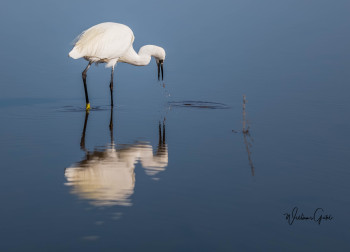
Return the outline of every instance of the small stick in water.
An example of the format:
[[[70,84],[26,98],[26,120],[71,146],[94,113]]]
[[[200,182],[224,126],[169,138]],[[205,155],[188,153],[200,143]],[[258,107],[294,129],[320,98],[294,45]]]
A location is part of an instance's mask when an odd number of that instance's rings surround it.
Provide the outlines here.
[[[246,113],[245,109],[246,105],[245,107],[246,103],[246,97],[247,96],[243,95],[243,113],[242,111],[243,117],[243,128],[242,132],[245,134],[249,132],[249,131],[248,127],[246,130]]]

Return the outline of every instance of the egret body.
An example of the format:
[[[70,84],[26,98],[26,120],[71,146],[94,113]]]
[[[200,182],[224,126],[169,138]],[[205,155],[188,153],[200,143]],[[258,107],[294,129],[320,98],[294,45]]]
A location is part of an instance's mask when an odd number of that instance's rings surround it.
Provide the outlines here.
[[[158,79],[160,79],[160,72],[163,80],[163,64],[165,57],[165,50],[159,46],[151,45],[146,45],[140,48],[138,54],[133,48],[134,36],[132,30],[127,26],[122,24],[110,22],[98,24],[82,32],[78,37],[74,45],[74,48],[69,52],[69,56],[74,59],[85,58],[89,63],[82,73],[86,102],[86,109],[89,110],[90,106],[86,82],[87,72],[92,63],[106,63],[106,67],[112,67],[110,86],[111,102],[111,106],[113,106],[113,78],[115,65],[119,62],[127,63],[138,66],[143,66],[148,65],[151,60],[151,57],[154,57],[156,61],[158,69]]]

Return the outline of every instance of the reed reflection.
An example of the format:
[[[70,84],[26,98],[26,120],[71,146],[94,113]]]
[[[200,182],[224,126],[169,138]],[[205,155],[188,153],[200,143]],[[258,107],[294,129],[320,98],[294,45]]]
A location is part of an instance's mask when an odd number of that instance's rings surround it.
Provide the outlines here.
[[[156,153],[154,155],[152,146],[147,142],[137,142],[133,144],[123,145],[117,148],[113,139],[113,110],[111,110],[109,129],[110,131],[110,143],[103,148],[96,149],[92,151],[87,150],[85,146],[85,136],[89,115],[88,111],[85,115],[84,125],[80,143],[80,147],[85,153],[84,159],[65,169],[65,176],[68,182],[65,184],[72,188],[71,192],[83,199],[89,200],[90,203],[95,206],[111,206],[115,205],[128,206],[132,205],[130,197],[134,193],[135,181],[135,165],[140,162],[147,175],[153,177],[160,172],[165,170],[168,164],[168,152],[165,135],[165,121],[159,124],[159,140]]]
[[[250,150],[252,146],[253,139],[252,139],[249,131],[245,132],[243,132],[243,136],[246,149],[246,150],[248,157],[249,164],[251,168],[251,171],[253,177],[254,175],[254,167],[253,162],[251,156],[251,150]]]
[[[243,124],[242,131],[245,145],[247,154],[248,154],[248,159],[251,170],[252,176],[254,176],[254,167],[253,162],[251,156],[251,152],[250,148],[252,147],[253,138],[252,140],[250,133],[250,129],[249,124],[246,118],[246,97],[247,96],[243,95],[243,107],[242,111],[243,119]]]
[[[254,167],[251,155],[252,154],[251,150],[253,141],[253,139],[250,134],[250,129],[248,120],[246,118],[246,97],[247,96],[243,95],[242,118],[242,131],[245,146],[248,157],[249,165],[251,169],[252,176],[254,176]],[[237,133],[241,131],[232,130],[232,132]]]

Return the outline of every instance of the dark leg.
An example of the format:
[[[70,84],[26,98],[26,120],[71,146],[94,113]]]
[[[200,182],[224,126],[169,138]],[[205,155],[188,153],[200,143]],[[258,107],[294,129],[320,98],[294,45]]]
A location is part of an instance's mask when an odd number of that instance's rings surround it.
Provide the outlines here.
[[[111,144],[113,143],[113,106],[111,109],[110,115],[110,119],[109,128],[110,132]]]
[[[86,151],[85,146],[85,136],[87,124],[88,120],[89,112],[87,109],[85,116],[85,118],[83,130],[80,143],[80,146],[82,150]]]
[[[159,137],[158,140],[159,138],[158,147],[162,146],[162,130],[160,122],[159,123],[159,130],[158,131]]]
[[[160,64],[158,61],[157,63],[158,76],[158,80],[160,80]]]
[[[87,88],[86,79],[87,74],[86,74],[92,63],[91,60],[89,63],[82,73],[82,75],[84,86],[85,93],[86,103],[86,109],[88,110],[90,109],[90,105],[89,101]]]
[[[111,75],[110,88],[111,102],[111,107],[113,107],[113,83],[114,69],[114,65],[112,68]]]
[[[163,144],[167,143],[166,142],[165,135],[165,118],[163,121]]]

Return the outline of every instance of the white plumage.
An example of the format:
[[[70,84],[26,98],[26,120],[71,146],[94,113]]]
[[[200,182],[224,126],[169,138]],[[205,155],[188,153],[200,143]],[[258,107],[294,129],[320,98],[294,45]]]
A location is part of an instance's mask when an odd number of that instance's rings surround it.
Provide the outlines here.
[[[163,64],[165,57],[165,50],[159,46],[151,45],[146,45],[140,48],[137,54],[133,48],[134,36],[132,31],[128,26],[118,23],[106,22],[94,26],[81,33],[77,38],[73,49],[69,52],[69,56],[74,59],[83,58],[90,62],[82,73],[85,91],[86,103],[86,109],[90,108],[86,84],[86,73],[92,63],[106,63],[106,67],[112,67],[111,81],[110,85],[111,93],[111,104],[113,107],[113,97],[112,93],[113,89],[113,79],[114,67],[118,61],[140,66],[148,65],[151,60],[151,57],[154,57],[158,66],[158,80],[160,77],[160,71],[163,79]]]
[[[77,40],[73,49],[68,55],[74,59],[77,59],[83,57],[90,61],[96,62],[101,61],[109,63],[108,67],[112,67],[111,63],[119,58],[132,48],[132,44],[134,40],[134,35],[130,28],[124,25],[116,23],[103,23],[94,26],[88,29],[78,36]]]

